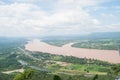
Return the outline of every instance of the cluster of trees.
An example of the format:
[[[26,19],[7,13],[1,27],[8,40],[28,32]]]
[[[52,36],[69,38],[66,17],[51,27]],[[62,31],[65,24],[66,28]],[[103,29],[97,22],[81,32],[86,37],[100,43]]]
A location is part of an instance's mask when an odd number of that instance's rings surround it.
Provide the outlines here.
[[[111,67],[111,73],[114,75],[120,76],[120,64],[117,64]]]
[[[114,80],[114,78],[110,76],[104,75],[97,75],[87,76],[81,75],[77,74],[79,75],[75,75],[61,74],[55,74],[39,71],[38,71],[31,69],[26,69],[28,70],[24,70],[26,71],[22,73],[16,75],[13,80]]]
[[[17,58],[16,60],[18,50],[16,49],[20,46],[24,46],[22,45],[26,43],[26,40],[24,39],[20,40],[22,39],[16,38],[1,38],[0,36],[0,71],[8,70],[17,69],[21,67],[21,65],[17,60]]]
[[[21,68],[22,67],[20,63],[16,61],[18,60],[15,58],[17,56],[15,54],[11,54],[5,58],[1,60],[0,61],[0,71],[8,70],[12,70]]]
[[[13,80],[53,80],[53,76],[49,74],[46,73],[48,72],[44,72],[31,69],[28,69],[26,70],[22,73],[16,75]]]
[[[6,74],[0,73],[0,80],[13,80],[13,79],[15,75],[16,74]]]
[[[116,65],[111,67],[111,71],[110,75],[94,75],[88,76],[90,75],[86,76],[88,75],[85,76],[80,74],[76,75],[71,75],[62,73],[61,75],[61,73],[55,74],[48,72],[50,73],[43,71],[35,70],[30,68],[25,70],[23,73],[16,73],[16,75],[14,74],[8,74],[10,75],[6,74],[0,73],[0,80],[115,80],[116,76],[120,76],[120,64]]]
[[[60,47],[68,43],[73,42],[75,41],[73,40],[68,40],[64,39],[66,40],[42,40],[45,42],[51,45],[59,46]]]
[[[68,56],[58,55],[46,53],[38,52],[33,52],[37,54],[32,54],[34,57],[42,59],[43,61],[48,60],[58,61],[70,63],[79,64],[93,64],[106,66],[110,66],[113,65],[107,62],[102,61],[93,59],[82,58],[78,58],[73,56]]]
[[[84,41],[84,40],[78,43],[76,43],[72,45],[73,47],[84,48],[93,49],[97,49],[110,50],[118,50],[118,44],[120,44],[120,40],[116,40],[106,39],[102,39],[98,40],[90,40]]]

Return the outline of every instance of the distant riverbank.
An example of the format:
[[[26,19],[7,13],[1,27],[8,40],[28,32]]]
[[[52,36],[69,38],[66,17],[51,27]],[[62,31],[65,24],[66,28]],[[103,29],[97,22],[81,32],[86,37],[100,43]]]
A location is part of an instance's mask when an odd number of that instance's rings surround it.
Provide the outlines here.
[[[119,52],[115,50],[104,50],[90,49],[76,48],[70,46],[75,43],[71,43],[61,46],[63,47],[59,47],[51,45],[50,45],[37,39],[32,40],[34,41],[30,41],[25,45],[25,49],[31,51],[37,51],[49,53],[54,54],[69,56],[72,56],[82,58],[86,58],[84,57],[89,58],[96,59],[109,62],[112,63],[120,63],[120,59]]]

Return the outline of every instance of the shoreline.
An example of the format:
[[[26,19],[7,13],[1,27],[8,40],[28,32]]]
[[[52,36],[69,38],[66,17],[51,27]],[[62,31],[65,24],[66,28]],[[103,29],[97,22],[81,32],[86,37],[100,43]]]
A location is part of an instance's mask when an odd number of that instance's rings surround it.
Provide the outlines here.
[[[70,43],[66,44],[61,47],[57,47],[57,46],[50,45],[44,42],[39,41],[41,40],[35,39],[33,41],[29,41],[25,46],[25,49],[31,51],[48,52],[46,53],[55,54],[68,56],[72,56],[80,58],[86,58],[84,57],[88,58],[95,59],[103,61],[106,61],[112,63],[120,63],[120,59],[119,52],[115,50],[102,50],[92,49],[78,48],[72,47],[71,45],[75,43]]]

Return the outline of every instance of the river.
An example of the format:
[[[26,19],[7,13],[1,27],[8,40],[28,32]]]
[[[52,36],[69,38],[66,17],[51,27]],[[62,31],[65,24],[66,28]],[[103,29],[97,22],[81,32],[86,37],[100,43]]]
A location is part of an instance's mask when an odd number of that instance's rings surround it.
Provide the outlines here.
[[[57,46],[50,45],[37,39],[33,39],[35,40],[30,41],[25,45],[25,49],[31,51],[36,51],[49,53],[54,54],[69,56],[79,57],[80,58],[86,58],[84,57],[89,58],[96,59],[109,62],[112,63],[120,63],[120,59],[119,52],[115,50],[104,50],[90,49],[79,48],[71,47],[72,44],[75,44],[73,43],[66,44],[61,47],[57,47]]]

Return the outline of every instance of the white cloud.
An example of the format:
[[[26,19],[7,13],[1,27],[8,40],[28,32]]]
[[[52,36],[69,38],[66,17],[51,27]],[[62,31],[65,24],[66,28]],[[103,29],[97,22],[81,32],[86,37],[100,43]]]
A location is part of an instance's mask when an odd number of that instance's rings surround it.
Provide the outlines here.
[[[33,21],[35,22],[36,19],[41,19],[46,15],[44,11],[41,10],[38,6],[30,4],[20,3],[22,4],[15,3],[14,4],[4,5],[0,5],[0,13],[1,11],[0,15],[1,19],[0,17],[0,27],[4,29],[1,30],[7,34],[5,35],[13,35],[13,36],[17,35],[19,36],[24,35],[28,35],[33,34],[34,36],[35,32],[36,32],[37,35],[38,31],[37,33],[34,29],[34,25],[35,27],[36,23],[33,23]],[[31,23],[30,20],[32,21]],[[29,22],[27,22],[28,20]]]
[[[102,3],[107,2],[112,0],[58,0],[57,4],[55,6],[63,7],[62,6],[64,7],[63,10],[64,8],[69,7],[72,8],[77,7],[84,7],[93,6],[97,6]],[[63,6],[67,6],[65,7]],[[69,5],[70,6],[68,6],[68,5]]]
[[[97,30],[102,28],[101,25],[102,23],[96,18],[86,11],[83,7],[92,6],[96,6],[101,3],[105,2],[105,0],[99,0],[101,1],[93,0],[59,0],[54,2],[52,7],[48,5],[48,7],[50,7],[53,9],[49,10],[51,11],[43,9],[44,6],[39,5],[37,4],[36,6],[36,2],[40,2],[43,1],[44,2],[49,0],[42,1],[44,0],[13,0],[14,2],[10,4],[8,4],[0,5],[0,31],[1,35],[12,36],[25,36],[44,35],[49,35],[68,34],[83,34],[96,31]],[[51,0],[53,1],[55,0]]]
[[[107,18],[115,18],[116,16],[112,14],[108,14],[102,13],[101,16]]]

